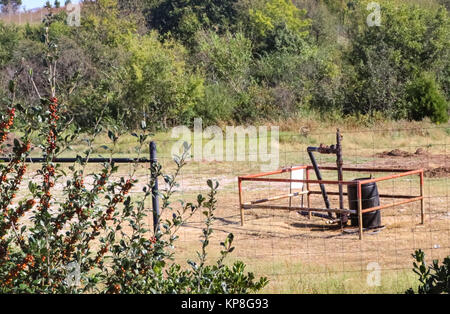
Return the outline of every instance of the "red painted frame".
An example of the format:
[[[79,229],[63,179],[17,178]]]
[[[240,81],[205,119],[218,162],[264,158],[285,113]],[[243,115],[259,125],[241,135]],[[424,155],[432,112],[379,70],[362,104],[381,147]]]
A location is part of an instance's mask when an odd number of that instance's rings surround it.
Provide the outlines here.
[[[281,169],[274,171],[243,176],[238,176],[239,203],[241,219],[241,225],[244,226],[244,209],[261,208],[265,208],[299,210],[299,208],[293,207],[286,208],[283,206],[273,206],[255,205],[256,201],[249,204],[242,202],[243,198],[242,182],[247,181],[276,182],[287,182],[285,183],[299,182],[306,183],[307,207],[302,207],[301,210],[308,211],[311,218],[311,212],[318,211],[345,212],[351,212],[347,209],[341,210],[337,209],[315,208],[310,208],[310,196],[313,194],[322,194],[318,191],[310,191],[310,184],[341,185],[353,185],[357,184],[358,213],[359,239],[363,240],[363,233],[362,214],[388,208],[408,203],[419,201],[421,202],[421,224],[424,223],[424,169],[402,169],[380,168],[365,168],[345,167],[341,170],[349,172],[396,173],[391,175],[381,177],[358,181],[315,180],[311,180],[309,171],[314,168],[308,165]],[[404,199],[395,203],[383,205],[365,209],[362,209],[361,186],[368,183],[385,181],[413,175],[420,175],[420,195],[394,195],[380,194],[380,198]],[[301,169],[306,169],[306,179],[302,180],[298,179],[266,178],[270,176]],[[318,167],[322,170],[337,170],[337,167]],[[331,195],[337,195],[337,192],[327,192]],[[264,200],[259,200],[259,203],[272,200],[266,199]]]

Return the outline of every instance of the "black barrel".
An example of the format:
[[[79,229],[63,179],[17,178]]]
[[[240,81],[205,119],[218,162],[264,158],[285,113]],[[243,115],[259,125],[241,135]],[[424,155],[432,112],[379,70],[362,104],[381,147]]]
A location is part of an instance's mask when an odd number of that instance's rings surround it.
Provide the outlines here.
[[[375,182],[371,183],[368,183],[361,186],[362,209],[372,208],[380,205],[380,200],[377,186]],[[377,228],[381,226],[381,214],[380,210],[379,210],[363,214],[363,228]],[[348,192],[349,208],[352,210],[358,210],[357,184],[353,185],[348,185]],[[358,214],[351,214],[350,217],[352,226],[358,226]],[[352,181],[360,181],[369,179],[371,178],[359,178]]]

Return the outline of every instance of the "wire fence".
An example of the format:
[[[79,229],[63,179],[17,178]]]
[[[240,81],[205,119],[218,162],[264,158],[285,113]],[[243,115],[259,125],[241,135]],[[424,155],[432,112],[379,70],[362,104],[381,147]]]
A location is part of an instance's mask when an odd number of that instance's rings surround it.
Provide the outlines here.
[[[261,172],[261,167],[269,163],[251,157],[259,151],[248,152],[250,138],[246,140],[246,159],[242,161],[223,159],[219,161],[196,160],[195,156],[183,169],[177,179],[178,185],[175,198],[193,202],[199,194],[206,194],[208,190],[206,179],[218,180],[220,184],[214,234],[209,253],[211,259],[218,257],[219,244],[230,231],[235,235],[235,249],[229,261],[242,260],[247,264],[247,268],[258,276],[268,276],[270,283],[264,292],[278,293],[401,292],[416,284],[412,266],[412,253],[419,248],[425,250],[429,263],[433,259],[441,260],[450,254],[450,220],[449,201],[450,181],[449,126],[438,127],[355,130],[342,130],[344,167],[397,168],[424,169],[424,195],[425,215],[424,224],[420,224],[420,204],[414,203],[401,205],[381,211],[382,228],[374,232],[367,231],[361,242],[351,228],[345,233],[337,224],[330,224],[328,220],[314,216],[310,219],[298,211],[284,211],[273,209],[256,209],[246,210],[246,223],[241,227],[238,185],[237,177]],[[309,145],[332,144],[336,141],[334,132],[311,131],[303,134],[281,132],[278,141],[278,163],[273,170],[292,166],[311,165],[306,149]],[[203,225],[203,216],[199,212],[183,225],[179,232],[175,258],[181,262],[194,258],[201,246],[199,242]],[[289,192],[289,183],[277,182],[250,182],[243,187],[248,200],[262,199]],[[418,195],[418,177],[407,177],[378,183],[379,194],[403,194]],[[149,163],[121,165],[115,179],[129,174],[132,167],[138,167],[135,177],[141,182],[132,191],[133,197],[138,198],[142,195],[142,186],[150,181]],[[180,139],[157,140],[158,160],[168,174],[175,169],[172,153],[173,146]],[[336,166],[334,155],[316,155],[320,166]],[[327,186],[331,203],[337,208],[338,200],[337,187]],[[320,195],[311,195],[311,207],[323,207],[323,200]],[[361,177],[361,173],[344,172],[344,181]],[[326,171],[323,179],[336,180],[338,175],[333,171]],[[272,202],[278,205],[287,205],[288,198]],[[298,197],[290,200],[299,207],[302,200]],[[258,138],[258,143],[266,140],[270,148],[269,136]],[[390,199],[381,199],[381,205],[389,204]],[[320,191],[318,185],[312,185],[311,190]],[[278,178],[289,178],[289,174],[280,174]],[[369,171],[362,176],[378,175]],[[152,217],[148,216],[148,224],[153,225]],[[160,189],[165,190],[164,182],[160,182]],[[204,149],[208,143],[207,138],[202,145]],[[147,208],[152,209],[151,199]],[[316,179],[313,171],[310,179]],[[91,165],[93,173],[97,166]],[[345,209],[349,201],[345,198]]]
[[[227,232],[234,233],[236,240],[234,258],[243,260],[259,275],[264,275],[271,279],[267,292],[402,292],[416,283],[412,267],[412,253],[419,248],[425,250],[429,263],[433,259],[441,260],[450,254],[450,228],[449,196],[450,156],[448,151],[450,130],[448,126],[425,128],[398,128],[343,131],[344,166],[353,167],[425,169],[424,188],[424,225],[420,224],[420,203],[414,203],[401,205],[381,211],[383,229],[373,232],[367,232],[361,242],[355,233],[347,232],[319,217],[308,218],[297,211],[282,211],[274,209],[252,209],[246,211],[246,223],[242,227],[240,223],[237,177],[261,172],[261,161],[249,161],[251,154],[247,151],[245,161],[193,161],[181,172],[179,190],[182,198],[192,198],[207,191],[206,178],[216,179],[221,183],[216,224],[217,245]],[[303,134],[288,134],[281,132],[279,140],[279,168],[310,164],[306,149],[308,145],[331,144],[335,143],[335,132],[319,132]],[[262,199],[289,192],[289,183],[271,182],[251,182],[243,187],[248,200]],[[377,183],[380,194],[400,194],[419,195],[419,176],[401,178]],[[198,245],[202,221],[201,216],[196,216],[183,227],[180,236],[180,245],[187,256],[193,256]],[[335,155],[318,155],[318,163],[323,166],[336,166]],[[323,200],[319,194],[311,198],[312,207],[323,207]],[[159,153],[160,161],[167,167],[170,163],[171,155]],[[345,181],[361,177],[361,173],[345,172]],[[327,171],[324,179],[337,180],[337,174],[332,171]],[[330,195],[330,200],[337,209],[338,199],[337,195]],[[287,205],[288,199],[273,202],[278,205]],[[394,201],[389,199],[381,199],[381,204],[385,205]],[[326,187],[335,194],[338,188]],[[300,206],[300,199],[294,198],[293,202]],[[362,176],[378,175],[369,171]],[[162,144],[168,146],[174,141],[170,140]],[[289,178],[288,173],[277,177]],[[312,189],[319,191],[317,184]],[[346,199],[345,208],[349,207]]]

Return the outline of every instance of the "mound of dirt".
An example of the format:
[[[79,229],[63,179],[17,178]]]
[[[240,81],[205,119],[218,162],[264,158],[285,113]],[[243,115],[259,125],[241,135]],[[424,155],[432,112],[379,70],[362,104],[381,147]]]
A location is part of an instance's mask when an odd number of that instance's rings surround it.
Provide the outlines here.
[[[406,151],[403,151],[399,149],[395,149],[390,151],[386,151],[382,153],[379,153],[374,156],[382,158],[391,157],[409,157],[420,156],[424,156],[428,154],[426,150],[422,148],[418,148],[415,153],[411,153]]]
[[[424,176],[428,178],[439,178],[446,177],[450,176],[450,167],[449,167],[441,166],[443,167],[432,168],[434,169],[429,169],[424,172]]]

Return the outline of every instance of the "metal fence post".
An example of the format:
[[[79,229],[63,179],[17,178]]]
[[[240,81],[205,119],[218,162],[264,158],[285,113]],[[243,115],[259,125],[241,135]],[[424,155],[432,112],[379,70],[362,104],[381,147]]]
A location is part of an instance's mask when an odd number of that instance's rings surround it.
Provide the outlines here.
[[[156,143],[152,141],[150,144],[150,161],[151,179],[155,181],[152,187],[152,198],[153,220],[154,233],[160,231],[159,220],[160,213],[159,208],[158,185],[158,177],[156,172],[157,170],[157,154]]]

